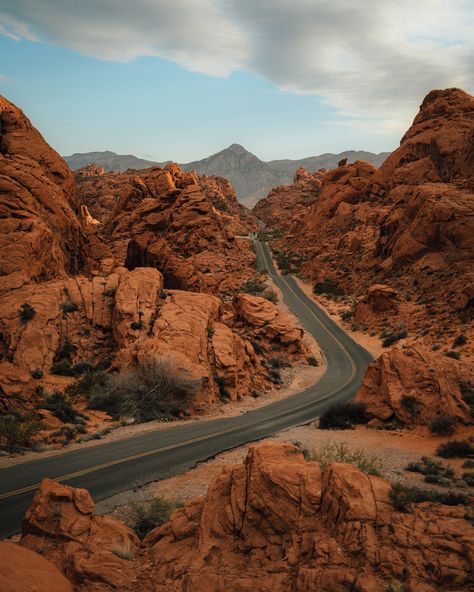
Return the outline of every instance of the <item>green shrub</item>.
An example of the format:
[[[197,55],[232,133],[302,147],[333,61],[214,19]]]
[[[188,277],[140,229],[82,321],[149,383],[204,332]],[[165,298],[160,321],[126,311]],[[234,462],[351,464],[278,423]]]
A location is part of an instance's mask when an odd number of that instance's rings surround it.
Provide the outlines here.
[[[474,487],[474,473],[472,472],[465,472],[462,474],[462,478],[466,483],[469,487]]]
[[[316,294],[323,294],[335,296],[341,296],[345,294],[344,290],[334,279],[330,277],[326,277],[323,281],[316,283],[313,287],[313,292]]]
[[[77,311],[79,307],[78,306],[77,304],[71,301],[66,301],[60,304],[60,306],[63,313],[66,314],[71,313]]]
[[[429,421],[428,426],[431,433],[439,435],[450,435],[454,433],[457,420],[454,416],[440,414]]]
[[[407,337],[408,334],[406,330],[404,330],[396,334],[393,334],[387,337],[383,340],[382,345],[384,348],[389,347],[398,341]]]
[[[41,407],[50,411],[60,420],[67,423],[72,423],[76,422],[78,418],[84,418],[84,415],[74,409],[69,401],[65,398],[64,394],[58,392],[54,392],[47,398],[45,402],[41,404]]]
[[[420,407],[420,403],[417,397],[410,395],[403,395],[401,399],[401,404],[406,411],[415,416],[419,411]]]
[[[10,452],[23,448],[29,447],[34,436],[43,429],[42,423],[32,415],[21,416],[16,414],[8,414],[0,418],[0,444],[2,448]]]
[[[436,455],[445,458],[464,458],[473,454],[474,454],[474,446],[467,440],[449,440],[449,441],[439,445],[436,451]]]
[[[458,505],[468,505],[469,501],[467,496],[450,491],[448,492],[441,492],[431,489],[423,489],[416,487],[406,486],[400,483],[394,483],[392,486],[389,496],[394,509],[401,512],[408,512],[414,503],[420,503],[425,501],[438,503],[451,506]]]
[[[312,356],[311,356],[307,358],[307,361],[308,365],[316,367],[320,366],[319,365],[319,363],[316,357]]]
[[[116,415],[129,415],[139,421],[149,421],[166,417],[175,416],[189,405],[199,386],[198,381],[194,380],[186,372],[179,370],[169,362],[161,360],[149,360],[137,368],[111,377],[110,387],[103,397],[111,407],[117,409]]]
[[[273,357],[268,360],[272,368],[278,369],[287,367],[291,367],[291,365],[287,359],[286,358],[278,357]]]
[[[152,530],[168,521],[173,511],[183,505],[182,501],[168,500],[161,497],[156,497],[147,502],[141,503],[136,502],[132,503],[131,508],[134,515],[134,520],[133,527],[138,537],[142,539]]]
[[[327,442],[317,449],[313,450],[308,459],[319,464],[322,470],[326,469],[328,465],[334,462],[338,462],[351,464],[355,466],[363,472],[372,475],[381,476],[382,466],[380,459],[374,456],[367,456],[365,452],[360,449],[352,450],[344,443]]]
[[[467,339],[465,335],[464,334],[460,334],[454,339],[453,343],[453,347],[459,347],[464,345],[467,343]]]
[[[55,375],[64,376],[74,376],[74,374],[70,361],[65,360],[61,360],[53,364],[51,368],[51,373]]]
[[[74,425],[70,424],[66,424],[62,426],[51,435],[54,437],[61,438],[68,442],[73,440],[77,436],[78,431]]]
[[[31,375],[33,379],[39,379],[43,378],[43,371],[40,369],[34,369],[31,371]]]
[[[419,462],[411,462],[406,466],[405,470],[418,473],[423,474],[427,483],[439,483],[444,484],[443,480],[449,485],[451,484],[451,480],[456,476],[452,467],[444,464],[429,457],[423,456]]]
[[[362,424],[367,423],[368,419],[366,412],[366,405],[362,402],[350,402],[337,404],[331,407],[320,416],[319,425],[319,429],[349,429],[353,427],[353,424]]]
[[[460,352],[451,350],[452,351],[449,351],[445,352],[445,356],[449,357],[456,360],[460,360],[461,356]]]
[[[35,315],[36,314],[36,310],[30,304],[26,303],[25,303],[21,305],[20,310],[20,318],[23,323],[25,323],[32,319]]]

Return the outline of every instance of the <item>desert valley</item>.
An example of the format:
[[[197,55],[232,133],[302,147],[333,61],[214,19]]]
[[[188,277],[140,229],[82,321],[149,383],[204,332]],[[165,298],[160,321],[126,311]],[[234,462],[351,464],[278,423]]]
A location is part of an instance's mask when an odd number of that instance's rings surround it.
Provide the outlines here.
[[[470,3],[453,1],[383,2],[177,0],[96,1],[62,6],[52,0],[0,2],[0,592],[474,592],[474,82],[472,66],[474,11]]]
[[[250,211],[238,203],[232,185],[224,178],[182,171],[176,164],[112,173],[92,164],[72,172],[17,106],[1,98],[1,314],[2,358],[0,363],[2,460],[1,514],[13,513],[10,503],[23,489],[13,486],[15,471],[89,452],[111,443],[131,444],[141,434],[166,434],[178,427],[206,429],[220,417],[238,417],[240,405],[251,414],[264,411],[270,402],[297,399],[296,391],[311,387],[313,422],[286,434],[240,449],[238,465],[209,460],[194,493],[192,472],[175,480],[173,498],[143,496],[149,470],[142,485],[127,480],[126,459],[118,459],[117,473],[125,472],[121,489],[136,492],[108,509],[123,516],[128,525],[95,512],[89,491],[35,474],[27,492],[21,535],[1,544],[3,590],[57,590],[295,590],[424,591],[473,589],[473,547],[474,271],[474,98],[458,88],[428,93],[400,145],[378,169],[364,161],[341,161],[334,170],[297,169],[293,184],[276,187]],[[352,404],[337,399],[338,379],[332,400],[318,411],[318,388],[335,363],[322,336],[310,330],[282,286],[291,277],[302,295],[329,313],[333,324],[374,355],[356,358],[362,376]],[[389,439],[392,452],[412,449],[415,461],[395,472],[375,457]],[[67,463],[60,470],[67,482],[101,469],[87,467],[76,474]],[[3,533],[13,535],[20,527],[20,516]],[[359,447],[344,444],[346,432]],[[184,505],[176,497],[185,485]],[[163,475],[181,472],[169,466]]]

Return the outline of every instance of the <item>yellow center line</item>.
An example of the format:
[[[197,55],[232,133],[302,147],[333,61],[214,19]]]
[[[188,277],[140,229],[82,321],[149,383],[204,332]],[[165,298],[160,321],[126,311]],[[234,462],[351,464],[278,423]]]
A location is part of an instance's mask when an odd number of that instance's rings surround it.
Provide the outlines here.
[[[81,470],[63,475],[55,478],[58,481],[65,481],[138,459],[150,456],[223,435],[227,435],[234,432],[241,430],[241,425],[236,427],[215,432],[166,446],[146,451],[97,465]],[[352,368],[350,377],[340,386],[319,398],[294,408],[291,412],[298,412],[304,410],[328,399],[351,383],[357,371],[355,361],[347,349],[336,336],[332,334],[329,330],[301,297],[293,288],[284,277],[280,275],[280,277],[311,314],[317,322],[338,344],[344,352],[349,360]],[[40,482],[35,484],[0,494],[0,501],[17,495],[35,490],[40,486]],[[281,412],[268,417],[266,421],[273,421],[286,416],[288,412]],[[260,421],[256,421],[243,426],[247,429],[260,425]]]

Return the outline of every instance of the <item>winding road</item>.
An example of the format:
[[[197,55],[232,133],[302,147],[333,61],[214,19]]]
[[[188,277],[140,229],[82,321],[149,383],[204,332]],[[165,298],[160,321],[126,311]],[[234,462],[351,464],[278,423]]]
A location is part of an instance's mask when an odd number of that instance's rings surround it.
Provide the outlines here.
[[[357,344],[304,293],[291,276],[282,276],[275,268],[266,244],[255,239],[258,266],[267,271],[282,293],[286,304],[299,319],[303,327],[316,338],[327,363],[327,369],[318,383],[295,395],[238,416],[186,424],[98,445],[82,450],[76,450],[50,457],[26,462],[0,470],[0,537],[7,537],[19,531],[22,518],[42,478],[49,477],[75,487],[85,487],[97,501],[130,488],[139,483],[145,483],[182,472],[224,450],[267,437],[279,431],[314,420],[330,405],[349,400],[355,395],[366,367],[372,360],[371,354]]]

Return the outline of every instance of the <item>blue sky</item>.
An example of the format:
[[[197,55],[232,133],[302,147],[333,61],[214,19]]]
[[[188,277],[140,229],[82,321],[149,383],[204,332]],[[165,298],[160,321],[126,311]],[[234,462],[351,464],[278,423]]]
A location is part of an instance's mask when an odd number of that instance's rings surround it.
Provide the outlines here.
[[[460,86],[473,92],[473,11],[468,2],[453,0],[419,0],[416,10],[410,2],[363,0],[355,5],[345,0],[173,0],[137,0],[131,5],[121,0],[14,0],[0,0],[0,93],[22,108],[52,146],[63,154],[107,149],[155,160],[173,160],[184,162],[205,157],[237,141],[263,159],[294,158],[349,149],[363,149],[377,152],[394,149],[413,118],[424,95],[433,87]],[[418,10],[425,10],[424,20],[420,22]]]

